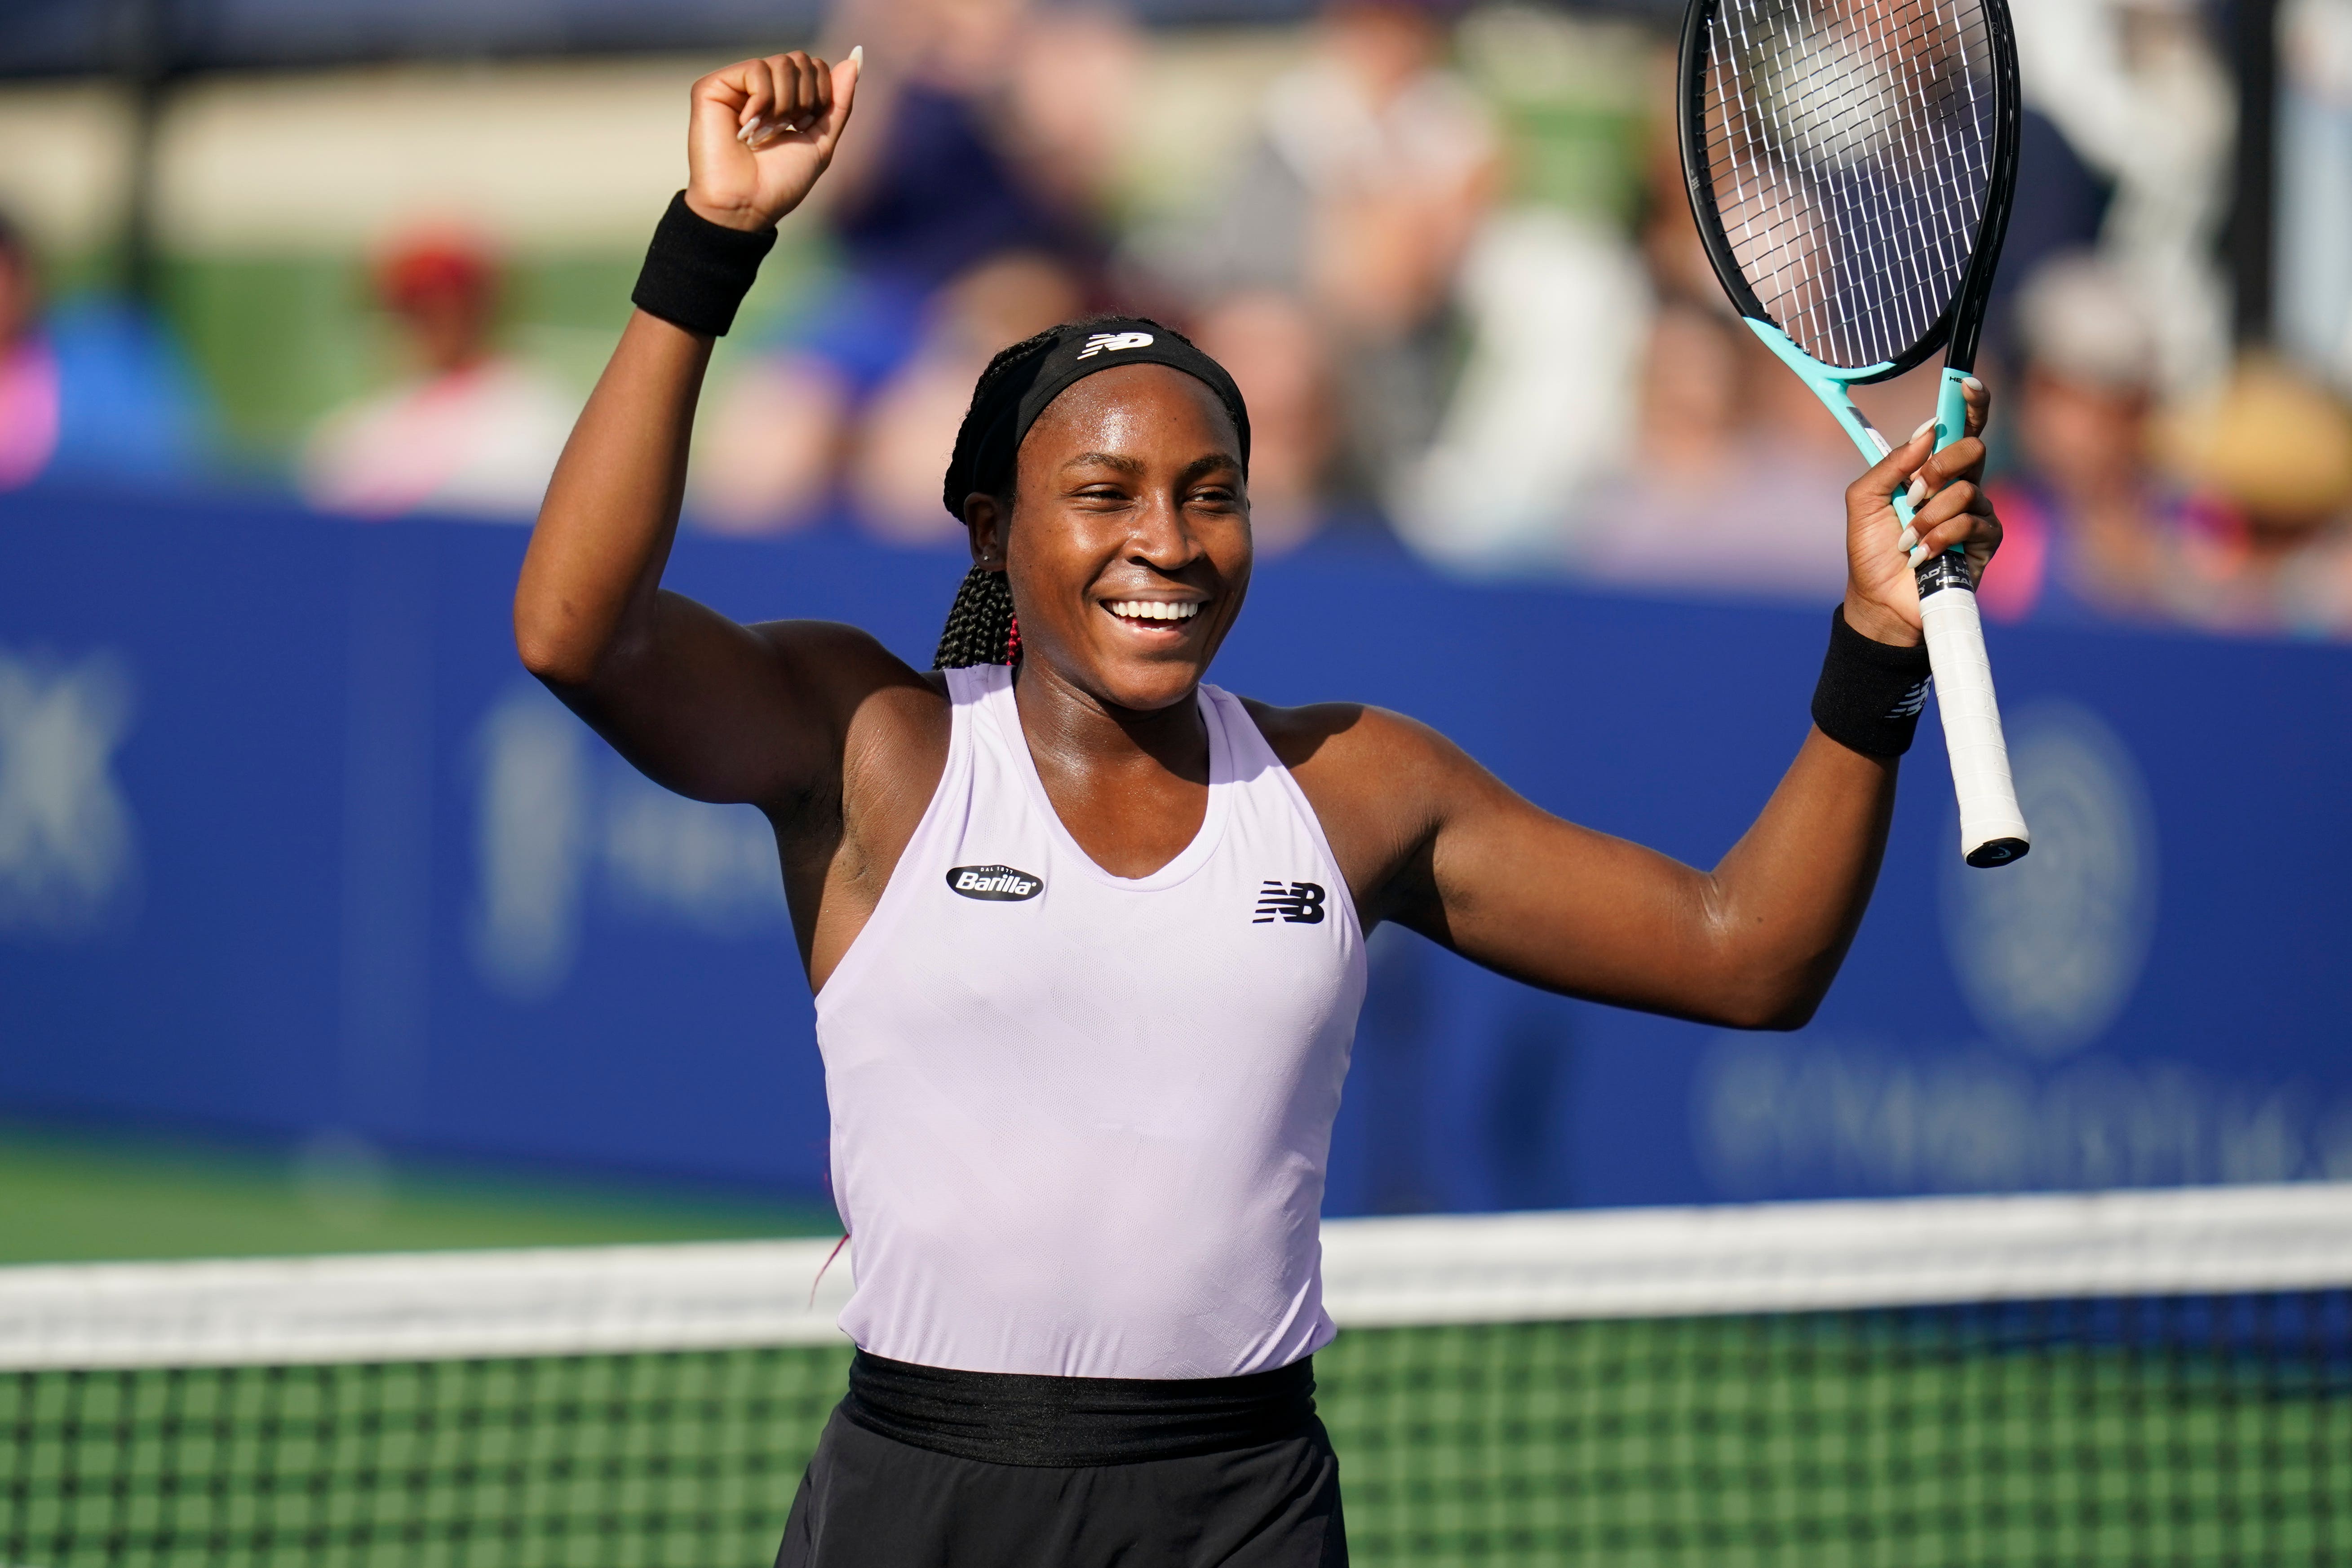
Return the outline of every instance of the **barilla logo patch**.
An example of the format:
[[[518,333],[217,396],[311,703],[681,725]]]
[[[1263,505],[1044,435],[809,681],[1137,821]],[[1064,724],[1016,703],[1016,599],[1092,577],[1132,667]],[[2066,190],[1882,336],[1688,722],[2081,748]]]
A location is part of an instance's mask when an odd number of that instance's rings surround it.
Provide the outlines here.
[[[1001,864],[954,868],[946,874],[947,884],[953,891],[964,897],[988,901],[1024,901],[1036,897],[1045,887],[1041,878]]]
[[[1156,341],[1153,334],[1137,331],[1119,333],[1095,333],[1088,338],[1085,346],[1076,357],[1082,360],[1104,352],[1119,352],[1149,346]]]

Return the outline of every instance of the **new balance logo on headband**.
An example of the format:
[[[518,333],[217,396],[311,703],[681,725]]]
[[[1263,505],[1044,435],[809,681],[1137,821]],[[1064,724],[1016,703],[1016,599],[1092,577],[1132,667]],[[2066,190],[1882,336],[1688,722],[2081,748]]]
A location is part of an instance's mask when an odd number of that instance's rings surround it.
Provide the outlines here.
[[[1148,346],[1154,342],[1154,336],[1149,332],[1130,331],[1119,333],[1096,333],[1089,337],[1077,357],[1082,360],[1106,351],[1118,352]]]

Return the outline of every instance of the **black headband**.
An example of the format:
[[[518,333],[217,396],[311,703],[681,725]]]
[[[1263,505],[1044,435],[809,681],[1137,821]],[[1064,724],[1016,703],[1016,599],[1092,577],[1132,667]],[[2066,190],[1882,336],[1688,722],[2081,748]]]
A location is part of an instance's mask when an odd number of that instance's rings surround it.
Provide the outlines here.
[[[1250,425],[1242,395],[1227,371],[1181,334],[1146,318],[1104,317],[1058,327],[1044,336],[1038,348],[994,380],[984,376],[962,426],[943,485],[943,500],[950,513],[961,519],[964,498],[973,493],[1002,494],[1012,474],[1018,448],[1037,418],[1068,386],[1095,373],[1137,363],[1160,363],[1195,377],[1214,393],[1234,423],[1244,475],[1250,458]]]

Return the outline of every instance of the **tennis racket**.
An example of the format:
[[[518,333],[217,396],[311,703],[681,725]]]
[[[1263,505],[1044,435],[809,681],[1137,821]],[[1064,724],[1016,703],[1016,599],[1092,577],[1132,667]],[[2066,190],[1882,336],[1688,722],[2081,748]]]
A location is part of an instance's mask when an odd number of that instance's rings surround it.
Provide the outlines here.
[[[1755,333],[1809,385],[1874,464],[1891,446],[1856,408],[1847,388],[1902,374],[1946,349],[1934,426],[1937,451],[1965,433],[1964,378],[1971,372],[2015,179],[2019,102],[2014,46],[2004,0],[1690,0],[1681,48],[1677,113],[1685,181],[1699,232],[1722,286]],[[2031,838],[2017,803],[1968,563],[1958,550],[1915,564],[1925,631],[1959,806],[1963,857],[1972,867],[2001,866],[2026,854]],[[1913,510],[1900,493],[1893,503],[1906,526]]]

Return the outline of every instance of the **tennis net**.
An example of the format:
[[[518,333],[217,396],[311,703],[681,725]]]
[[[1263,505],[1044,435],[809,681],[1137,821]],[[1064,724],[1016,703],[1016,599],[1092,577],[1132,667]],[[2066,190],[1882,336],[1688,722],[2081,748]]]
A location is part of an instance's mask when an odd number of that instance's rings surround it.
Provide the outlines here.
[[[1328,1298],[1342,1336],[1318,1357],[1318,1403],[1340,1453],[1352,1552],[1360,1563],[1686,1565],[2331,1564],[2352,1561],[2352,1187],[2316,1184],[2052,1197],[1918,1200],[1339,1222],[1325,1226]],[[72,1565],[756,1565],[771,1559],[801,1470],[845,1377],[848,1349],[830,1324],[848,1285],[843,1262],[816,1282],[826,1244],[781,1243],[0,1269],[0,1564]]]

